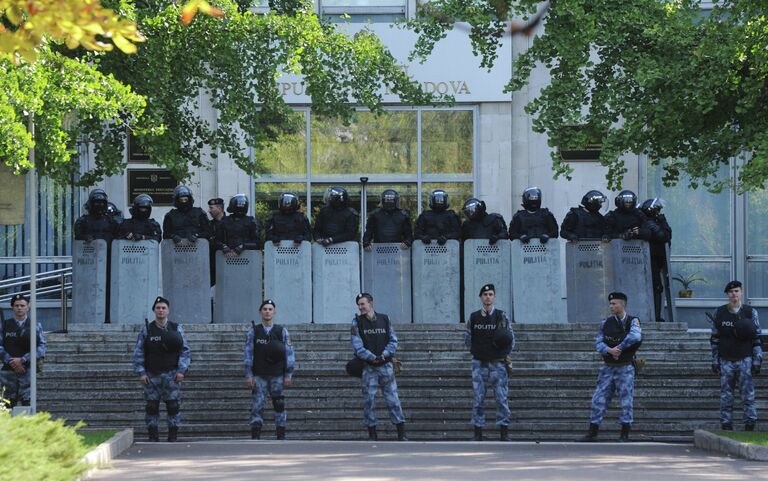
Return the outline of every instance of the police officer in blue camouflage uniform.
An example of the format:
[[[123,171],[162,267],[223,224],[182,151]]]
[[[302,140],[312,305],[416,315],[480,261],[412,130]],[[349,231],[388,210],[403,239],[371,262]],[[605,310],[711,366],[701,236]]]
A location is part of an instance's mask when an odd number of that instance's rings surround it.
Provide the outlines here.
[[[162,297],[157,297],[152,305],[156,319],[142,327],[139,333],[133,356],[134,370],[144,388],[146,422],[150,441],[159,441],[158,427],[160,400],[166,403],[168,430],[168,442],[176,442],[180,423],[180,386],[188,370],[190,362],[190,352],[181,325],[168,320],[170,302]]]
[[[732,414],[734,399],[734,391],[737,385],[742,399],[744,414],[745,431],[754,431],[757,420],[755,401],[755,390],[753,376],[759,374],[762,361],[762,352],[760,340],[761,330],[756,309],[742,303],[742,284],[735,279],[724,287],[730,303],[719,307],[716,312],[712,328],[711,340],[712,356],[712,371],[720,375],[721,394],[720,399],[720,414],[721,430],[733,430]]]
[[[482,309],[472,313],[466,325],[466,330],[464,335],[465,343],[472,355],[472,370],[473,400],[472,421],[474,428],[473,441],[483,441],[482,433],[485,422],[484,404],[486,392],[486,384],[490,384],[494,391],[496,406],[496,424],[500,429],[500,441],[509,441],[508,428],[510,421],[510,410],[508,404],[508,376],[504,360],[514,347],[515,341],[508,316],[501,310],[494,307],[495,297],[495,285],[486,283],[481,289],[479,295],[483,305]]]
[[[283,392],[284,387],[291,387],[295,362],[295,358],[288,331],[282,326],[273,323],[276,306],[273,300],[267,298],[260,306],[262,321],[259,325],[252,323],[252,327],[248,332],[244,350],[244,359],[245,375],[248,387],[252,389],[252,401],[250,423],[252,439],[260,439],[263,422],[263,412],[268,395],[271,399],[275,411],[276,437],[279,440],[285,439],[285,429],[287,417]]]
[[[2,367],[0,371],[0,397],[4,398],[10,402],[10,409],[19,404],[26,406],[30,406],[30,361],[31,331],[28,315],[29,307],[29,300],[21,294],[15,294],[12,298],[10,303],[14,314],[13,318],[3,320],[0,332],[0,363]],[[38,322],[36,326],[36,335],[37,341],[36,354],[39,363],[45,357],[46,345],[41,324]]]
[[[362,374],[362,392],[364,399],[364,419],[368,429],[370,441],[377,441],[375,405],[375,396],[380,387],[389,410],[391,422],[396,426],[398,441],[408,441],[405,432],[405,420],[398,394],[392,359],[397,350],[398,342],[395,332],[387,315],[373,311],[373,297],[368,293],[361,293],[356,296],[356,301],[360,314],[355,316],[351,329],[351,340],[354,356],[366,362]]]
[[[611,292],[608,297],[611,316],[601,322],[601,327],[595,339],[596,351],[603,356],[604,364],[599,370],[597,384],[592,400],[589,432],[578,441],[592,442],[597,440],[598,431],[608,405],[615,391],[618,391],[621,410],[619,418],[621,425],[620,442],[627,442],[633,419],[633,395],[635,371],[634,357],[642,342],[642,335],[639,319],[626,313],[627,296],[620,292]]]

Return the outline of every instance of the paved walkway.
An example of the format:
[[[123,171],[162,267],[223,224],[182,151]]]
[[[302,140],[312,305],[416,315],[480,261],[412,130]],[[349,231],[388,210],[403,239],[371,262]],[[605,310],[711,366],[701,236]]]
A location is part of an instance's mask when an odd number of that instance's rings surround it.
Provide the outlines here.
[[[178,443],[138,443],[112,463],[112,467],[98,471],[91,479],[96,480],[178,481],[201,480],[207,481],[268,480],[291,481],[355,481],[434,480],[479,481],[569,480],[654,481],[695,480],[727,481],[768,479],[768,464],[751,462],[710,454],[687,445],[648,443],[616,444],[536,443],[394,442],[253,441],[237,440]]]

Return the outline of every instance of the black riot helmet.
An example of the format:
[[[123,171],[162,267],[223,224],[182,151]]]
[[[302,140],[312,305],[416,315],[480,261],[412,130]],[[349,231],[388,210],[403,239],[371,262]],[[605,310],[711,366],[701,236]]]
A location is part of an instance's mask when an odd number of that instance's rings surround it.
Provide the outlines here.
[[[281,193],[278,199],[278,207],[281,212],[286,213],[293,213],[298,211],[299,205],[299,200],[298,196],[290,192]]]
[[[381,197],[381,202],[382,208],[386,211],[393,211],[399,208],[400,202],[400,196],[395,190],[391,189],[387,189],[382,192]]]
[[[180,210],[187,210],[191,208],[194,203],[194,199],[191,191],[188,187],[183,185],[178,185],[174,190],[174,207]]]
[[[620,210],[625,211],[629,211],[637,207],[637,197],[635,193],[629,190],[624,190],[617,195],[615,199],[615,206]]]
[[[582,197],[581,204],[583,206],[590,212],[594,213],[599,211],[602,207],[606,200],[606,196],[602,194],[602,192],[595,190],[591,190]]]
[[[122,211],[120,211],[114,203],[108,201],[107,206],[107,214],[112,217],[122,218]]]
[[[349,196],[345,188],[338,186],[334,186],[336,187],[329,188],[326,193],[327,201],[332,207],[338,208],[347,207],[349,200]]]
[[[465,215],[468,219],[475,220],[480,219],[486,212],[486,205],[484,201],[479,200],[475,198],[470,198],[465,202],[463,207],[463,211]]]
[[[665,204],[664,200],[659,198],[654,198],[645,200],[640,208],[647,216],[655,218],[658,217]]]
[[[541,205],[542,191],[537,187],[529,187],[523,192],[522,197],[522,205],[526,210],[531,211],[536,211],[540,209]]]
[[[106,214],[108,206],[108,197],[105,191],[101,189],[95,189],[90,192],[85,208],[91,214]]]
[[[134,198],[132,207],[129,210],[133,218],[141,220],[144,220],[149,218],[151,214],[153,202],[152,198],[146,194],[140,194]]]
[[[449,203],[448,194],[443,190],[434,190],[430,196],[429,202],[429,206],[432,210],[437,211],[445,211],[449,207]]]
[[[234,196],[230,199],[229,204],[227,208],[227,212],[237,215],[246,215],[248,211],[249,203],[247,196],[245,194],[239,193]]]

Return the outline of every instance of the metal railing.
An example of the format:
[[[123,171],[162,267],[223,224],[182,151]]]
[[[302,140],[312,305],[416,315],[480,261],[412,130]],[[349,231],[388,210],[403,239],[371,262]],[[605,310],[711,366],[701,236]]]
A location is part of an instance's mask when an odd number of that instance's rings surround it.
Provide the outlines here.
[[[62,330],[67,330],[68,318],[68,306],[72,288],[72,276],[71,257],[38,257],[36,264],[69,264],[71,266],[38,273],[36,277],[38,304],[42,307],[54,307],[53,299],[40,299],[48,296],[58,294],[57,300],[60,311],[60,325]],[[0,305],[7,305],[13,296],[17,294],[28,296],[30,292],[31,275],[26,275],[8,279],[0,280]],[[29,258],[17,257],[9,258],[0,258],[0,264],[29,264]]]

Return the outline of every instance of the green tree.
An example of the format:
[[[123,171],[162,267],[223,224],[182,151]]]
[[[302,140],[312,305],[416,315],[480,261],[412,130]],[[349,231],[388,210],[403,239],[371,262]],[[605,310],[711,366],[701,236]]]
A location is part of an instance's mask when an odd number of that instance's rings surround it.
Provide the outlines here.
[[[703,12],[698,0],[560,0],[547,2],[543,32],[534,38],[529,49],[514,60],[513,75],[505,90],[517,91],[527,84],[536,65],[548,69],[551,80],[525,108],[533,117],[533,130],[549,136],[550,146],[582,147],[599,137],[603,143],[600,162],[608,168],[609,188],[620,189],[626,169],[620,157],[624,153],[646,153],[653,162],[674,159],[663,163],[665,184],[672,185],[684,178],[692,188],[702,185],[715,192],[731,185],[730,176],[717,175],[733,156],[743,159],[734,188],[745,191],[763,188],[768,176],[768,4],[751,0],[722,0],[709,12]],[[493,66],[502,37],[510,34],[509,19],[518,18],[532,19],[541,3],[537,0],[436,0],[423,5],[410,25],[420,36],[413,55],[427,57],[436,43],[460,22],[469,24],[471,45],[485,67]],[[570,176],[572,169],[555,151],[552,156],[555,176]]]

